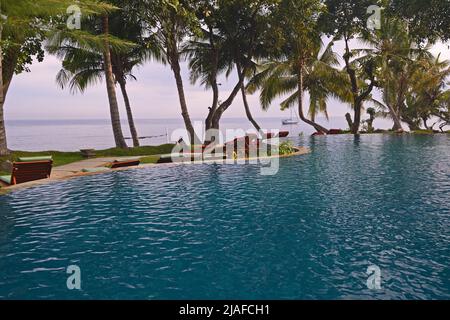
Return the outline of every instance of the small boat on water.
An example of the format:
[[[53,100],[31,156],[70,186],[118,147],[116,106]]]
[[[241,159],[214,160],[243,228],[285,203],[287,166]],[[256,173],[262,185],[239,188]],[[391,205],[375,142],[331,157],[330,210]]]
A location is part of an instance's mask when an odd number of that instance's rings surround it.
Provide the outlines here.
[[[298,124],[299,121],[293,117],[294,110],[291,106],[290,111],[291,109],[291,115],[290,119],[282,120],[282,124],[285,125],[294,125]]]
[[[282,123],[284,125],[293,125],[298,124],[298,120],[292,119],[285,119],[287,120],[283,120]]]

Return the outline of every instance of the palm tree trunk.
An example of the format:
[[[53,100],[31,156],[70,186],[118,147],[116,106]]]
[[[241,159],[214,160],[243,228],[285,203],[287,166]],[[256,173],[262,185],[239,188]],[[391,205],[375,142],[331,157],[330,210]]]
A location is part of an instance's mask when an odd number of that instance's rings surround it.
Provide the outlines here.
[[[303,101],[304,85],[303,64],[299,62],[298,75],[298,89],[299,93],[298,97],[299,109],[299,116],[302,121],[306,123],[315,128],[318,132],[322,132],[323,133],[328,134],[328,130],[320,125],[306,118],[303,112]]]
[[[179,62],[178,54],[172,52],[173,56],[171,58],[171,65],[174,75],[176,82],[178,93],[182,114],[186,129],[189,135],[191,145],[198,144],[200,143],[200,139],[197,136],[191,121],[189,113],[185,96],[184,87],[182,78],[181,73],[181,68]]]
[[[3,78],[3,56],[2,47],[0,44],[0,156],[4,156],[9,154],[7,143],[6,131],[4,117],[4,101]],[[0,22],[0,42],[2,39],[2,35],[3,27],[1,21]]]
[[[117,148],[127,148],[127,145],[125,141],[121,127],[120,116],[115,87],[111,57],[109,42],[107,37],[109,36],[109,19],[106,14],[103,18],[103,28],[105,39],[104,61],[105,75],[110,108],[111,121],[112,125],[115,142]]]
[[[208,130],[212,128],[212,122],[214,114],[217,109],[219,101],[219,86],[217,81],[217,77],[218,69],[217,71],[219,60],[219,53],[215,46],[212,36],[213,32],[212,28],[210,26],[210,43],[214,50],[214,59],[213,61],[211,79],[212,77],[211,85],[213,93],[213,98],[212,105],[209,110],[207,117],[205,121],[205,127],[208,134]],[[206,137],[207,142],[211,137]]]
[[[362,103],[362,99],[360,98],[359,91],[358,81],[357,79],[356,72],[353,68],[350,63],[350,59],[351,55],[349,44],[349,40],[347,36],[344,36],[345,48],[345,53],[343,56],[345,63],[347,72],[349,76],[352,88],[351,92],[353,97],[354,119],[353,117],[352,127],[349,128],[353,134],[358,134],[361,121]]]
[[[354,100],[354,117],[353,126],[351,129],[352,133],[354,134],[358,134],[361,122],[362,106],[362,101],[360,101],[359,97],[355,97]]]
[[[388,107],[389,111],[392,119],[394,123],[393,130],[396,131],[403,130],[403,129],[400,118],[396,111],[392,108],[389,105]]]
[[[429,125],[428,127],[427,119],[428,121],[427,117],[423,116],[425,117],[422,117],[422,119],[424,126],[426,130],[430,130]]]
[[[212,86],[213,92],[213,100],[212,105],[209,109],[209,110],[205,123],[206,130],[208,130],[212,128],[212,121],[214,114],[216,111],[218,106],[219,92],[218,87],[217,80],[213,80]]]
[[[259,132],[261,131],[261,127],[259,125],[253,117],[250,110],[249,106],[245,89],[244,84],[243,86],[242,84],[241,89],[246,115],[248,119],[252,124],[257,131]]]
[[[345,118],[349,127],[349,130],[352,130],[353,125],[353,121],[351,117],[351,114],[350,113],[346,113],[345,116]]]
[[[405,116],[402,117],[403,122],[405,122],[408,126],[410,130],[410,131],[414,131],[419,130],[421,129],[419,125],[414,121],[410,118]]]
[[[241,89],[242,97],[245,110],[247,118],[252,124],[259,134],[260,130],[261,132],[261,128],[259,125],[253,117],[248,103],[245,87],[243,77],[242,71],[238,65],[237,67],[238,77],[242,80]]]
[[[220,104],[213,116],[212,123],[212,128],[218,130],[220,126],[220,121],[223,114],[232,104],[234,100],[241,90],[241,86],[243,85],[243,81],[239,80],[235,87],[233,89],[228,98],[224,102]]]
[[[130,102],[126,88],[126,84],[125,80],[122,79],[118,81],[120,86],[125,105],[126,109],[129,127],[131,134],[133,142],[133,146],[135,147],[139,147],[140,145],[139,138],[135,124]]]
[[[213,129],[213,119],[214,115],[217,110],[219,101],[219,92],[218,85],[216,77],[215,76],[212,82],[213,98],[212,106],[209,109],[209,111],[207,117],[205,121],[205,139],[204,144],[208,145],[212,143],[213,142],[217,142],[216,139],[215,133],[210,130]]]

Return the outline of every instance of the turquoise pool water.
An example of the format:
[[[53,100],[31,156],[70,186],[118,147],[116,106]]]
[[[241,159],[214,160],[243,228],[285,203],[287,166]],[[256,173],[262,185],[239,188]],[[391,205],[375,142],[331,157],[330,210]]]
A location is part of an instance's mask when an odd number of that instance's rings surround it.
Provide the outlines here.
[[[298,142],[313,149],[310,155],[281,160],[280,172],[275,176],[261,176],[258,165],[193,165],[152,168],[111,173],[72,180],[21,191],[0,197],[0,298],[53,299],[346,299],[450,299],[450,135],[403,137],[375,135],[356,138],[349,136],[305,138]],[[66,289],[66,267],[77,264],[81,270],[81,291]],[[368,290],[366,269],[375,264],[381,269],[381,290]]]

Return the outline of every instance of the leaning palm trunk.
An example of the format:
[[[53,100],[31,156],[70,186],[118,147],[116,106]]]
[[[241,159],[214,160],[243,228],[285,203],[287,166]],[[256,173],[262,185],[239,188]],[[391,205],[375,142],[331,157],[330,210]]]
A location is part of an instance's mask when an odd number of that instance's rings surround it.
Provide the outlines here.
[[[170,65],[174,75],[176,83],[178,94],[182,115],[185,125],[186,129],[188,133],[191,145],[199,144],[200,140],[197,136],[191,121],[188,109],[184,90],[184,86],[181,74],[180,59],[179,54],[174,43],[176,43],[176,41],[172,39],[172,44],[168,46],[167,50],[168,52]]]
[[[345,68],[350,80],[351,86],[351,91],[353,98],[354,117],[353,122],[351,120],[352,126],[350,127],[352,134],[358,135],[361,122],[362,111],[364,102],[372,92],[375,84],[374,80],[374,76],[372,76],[371,82],[368,88],[361,93],[360,88],[358,82],[357,74],[355,70],[351,65],[350,60],[351,56],[351,51],[349,45],[349,39],[344,35],[345,47],[345,53],[343,56],[345,63]]]
[[[239,66],[237,68],[239,78],[242,80],[241,86],[241,90],[243,102],[247,118],[252,124],[254,126],[258,133],[261,131],[261,127],[259,125],[253,117],[248,103],[242,72]]]
[[[3,156],[8,155],[9,152],[7,146],[6,130],[5,126],[4,115],[4,101],[3,78],[3,62],[2,64],[3,56],[2,47],[0,44],[0,156]],[[2,39],[2,35],[3,27],[0,20],[0,42]]]
[[[140,147],[139,138],[135,124],[133,115],[130,102],[126,88],[126,83],[124,80],[120,80],[119,83],[124,101],[126,109],[129,126],[130,131],[132,138],[134,147]]]
[[[259,133],[261,131],[261,127],[259,125],[253,117],[250,110],[249,106],[245,89],[244,84],[243,86],[242,84],[241,89],[246,115],[248,119]]]
[[[212,128],[218,130],[220,127],[220,121],[223,114],[232,104],[234,100],[239,93],[243,84],[243,80],[241,79],[240,79],[232,91],[228,98],[224,102],[219,105],[216,111],[213,116],[212,121]]]
[[[308,124],[313,127],[319,132],[323,133],[328,134],[328,130],[320,125],[306,118],[303,112],[303,96],[304,84],[303,65],[301,64],[299,65],[298,80],[298,87],[299,95],[298,93],[299,112],[299,116],[302,121]]]
[[[388,106],[391,117],[394,123],[393,129],[394,131],[398,131],[403,130],[403,128],[401,122],[400,117],[396,111],[390,107]]]
[[[109,31],[109,18],[105,15],[103,18],[103,26],[105,38],[104,62],[105,76],[110,108],[110,112],[113,131],[115,142],[117,148],[128,148],[124,138],[121,127],[120,117],[119,110],[115,88],[115,84],[114,80],[113,73],[110,48],[108,39]]]
[[[385,88],[384,92],[386,103],[385,103],[388,110],[389,114],[392,119],[394,123],[393,129],[394,131],[398,131],[403,130],[402,124],[401,123],[401,119],[400,115],[401,109],[398,102],[394,103],[395,107],[389,102],[389,94],[390,92],[389,87],[389,83],[388,83]]]

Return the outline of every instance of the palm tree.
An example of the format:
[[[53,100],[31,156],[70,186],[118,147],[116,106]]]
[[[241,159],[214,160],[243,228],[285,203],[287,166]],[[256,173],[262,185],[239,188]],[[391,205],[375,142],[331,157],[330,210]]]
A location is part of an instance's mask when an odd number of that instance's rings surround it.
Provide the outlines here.
[[[94,16],[88,17],[82,22],[83,28],[87,31],[67,32],[66,28],[61,28],[50,34],[47,43],[47,50],[63,59],[63,67],[70,71],[64,75],[59,74],[60,84],[70,81],[70,72],[75,73],[79,70],[83,70],[83,63],[88,67],[74,80],[81,82],[81,87],[84,90],[87,85],[98,80],[99,70],[95,69],[100,65],[102,68],[100,74],[103,73],[106,84],[110,109],[111,122],[116,148],[128,148],[122,131],[118,104],[115,85],[116,85],[116,80],[114,76],[113,54],[117,52],[129,52],[130,48],[134,48],[135,44],[125,40],[120,39],[112,35],[110,31],[110,20],[111,12],[105,12],[100,17]],[[97,76],[92,75],[97,72]],[[82,60],[77,61],[78,57]],[[70,55],[66,58],[66,54]]]
[[[183,49],[183,54],[189,59],[190,79],[192,84],[198,83],[206,89],[212,89],[212,100],[208,115],[205,121],[205,127],[206,131],[213,128],[213,117],[220,103],[219,98],[219,89],[218,76],[224,73],[227,78],[231,74],[233,65],[230,60],[224,52],[224,40],[213,31],[214,28],[212,24],[201,30],[201,34],[191,39]],[[208,21],[212,19],[210,15]]]
[[[440,120],[439,129],[443,132],[444,127],[449,126],[450,124],[450,90],[448,90],[442,95],[440,105],[437,111],[436,109],[434,115],[435,116]]]
[[[251,113],[247,98],[245,86],[245,80],[252,72],[256,71],[256,64],[245,56],[238,53],[230,53],[237,51],[231,50],[227,40],[213,32],[213,27],[209,26],[208,30],[203,30],[202,36],[191,39],[183,51],[189,57],[190,79],[193,84],[198,82],[207,89],[212,89],[212,103],[207,117],[205,123],[206,130],[213,128],[217,129],[219,127],[213,125],[213,121],[215,113],[222,103],[219,100],[219,91],[218,76],[223,73],[228,78],[235,67],[238,78],[239,86],[232,91],[231,96],[233,99],[239,90],[242,95],[246,116],[259,133],[261,129],[254,119]],[[248,74],[244,74],[244,65],[246,66],[245,71]]]
[[[61,20],[54,18],[65,14],[68,7],[74,3],[70,0],[42,0],[38,1],[26,0],[1,0],[0,5],[0,90],[0,156],[9,154],[6,137],[6,131],[4,119],[4,109],[5,97],[9,87],[14,71],[16,71],[24,66],[24,61],[31,61],[32,54],[40,51],[39,47],[42,40],[43,30],[48,30],[59,26]],[[80,0],[77,4],[85,12],[85,16],[90,16],[96,14],[112,11],[113,7],[103,2],[90,0]],[[22,48],[25,43],[26,40],[33,48]],[[9,47],[6,53],[4,50],[4,46],[7,42]],[[7,62],[6,69],[3,60],[6,56]],[[24,52],[18,52],[18,48],[25,49]],[[19,59],[19,54],[22,54],[23,60]],[[6,40],[2,37],[7,34]],[[84,37],[80,33],[79,37]],[[9,48],[14,48],[10,52]],[[21,36],[17,37],[20,32]],[[16,51],[12,55],[12,51]]]
[[[241,86],[241,90],[242,98],[247,118],[257,131],[257,132],[261,132],[261,128],[254,118],[251,112],[247,97],[247,92],[244,78],[245,76],[242,72],[242,70],[239,65],[238,67],[237,65],[237,70],[238,76],[242,83]],[[247,76],[247,77],[251,78],[251,76]]]
[[[195,144],[199,144],[200,140],[193,127],[188,108],[181,71],[181,62],[184,60],[183,49],[186,39],[198,30],[199,26],[193,8],[196,2],[192,0],[181,1],[175,0],[166,0],[162,1],[154,0],[140,0],[135,3],[136,10],[139,14],[139,17],[149,35],[148,39],[149,45],[155,46],[161,54],[161,62],[169,64],[174,76],[177,89],[181,112],[191,145]]]
[[[322,43],[321,36],[318,26],[318,19],[324,8],[320,0],[305,0],[300,2],[292,0],[282,0],[276,10],[273,33],[279,35],[277,48],[280,49],[272,56],[276,57],[275,62],[271,62],[266,70],[261,74],[263,79],[267,79],[263,88],[260,98],[262,106],[267,108],[275,97],[297,90],[296,92],[283,102],[282,107],[289,107],[297,102],[299,116],[302,121],[313,127],[319,132],[328,133],[327,129],[306,117],[303,110],[304,91],[306,87],[308,75],[311,68],[317,60],[317,54]]]
[[[241,1],[207,1],[200,6],[197,14],[201,22],[201,33],[192,39],[184,50],[190,62],[191,79],[193,83],[199,82],[208,89],[212,89],[213,98],[205,124],[207,130],[211,128],[218,129],[222,115],[232,104],[237,95],[241,92],[247,117],[252,124],[260,131],[259,126],[252,117],[245,92],[245,78],[254,69],[255,63],[251,60],[259,58],[265,49],[264,36],[267,32],[273,6],[273,1],[268,0],[248,1],[244,7]],[[227,79],[235,69],[238,76],[238,81],[224,100],[219,103],[219,85],[217,79],[219,75],[224,74]]]
[[[351,105],[354,111],[353,120],[350,114],[345,115],[353,134],[358,134],[361,122],[363,106],[365,101],[369,99],[376,83],[376,78],[374,72],[374,65],[370,60],[363,64],[354,59],[355,55],[351,47],[353,40],[362,33],[367,32],[367,8],[372,5],[377,4],[382,1],[364,0],[353,1],[331,0],[323,0],[322,2],[327,8],[322,15],[320,25],[321,29],[328,35],[333,37],[338,40],[342,40],[344,44],[344,53],[342,57],[344,61],[344,70],[347,74],[349,82],[348,90],[350,91],[352,96]]]
[[[366,111],[369,116],[369,118],[370,119],[366,120],[368,132],[371,133],[375,132],[374,131],[374,129],[373,124],[377,115],[376,109],[374,108],[368,108],[367,111]]]
[[[307,119],[303,113],[303,108],[299,107],[300,118],[306,123],[314,127],[317,131],[327,133],[326,129],[315,123],[316,116],[322,112],[328,119],[327,105],[327,101],[331,96],[347,102],[351,99],[350,94],[346,89],[346,83],[349,81],[344,73],[335,68],[339,65],[338,57],[333,51],[333,42],[330,42],[320,55],[321,47],[316,47],[314,55],[318,58],[314,59],[308,59],[308,64],[304,65],[302,69],[303,79],[301,87],[299,84],[299,68],[295,61],[287,60],[266,62],[260,67],[261,71],[252,78],[247,89],[251,94],[261,89],[260,96],[260,102],[263,110],[267,110],[275,99],[282,96],[289,95],[281,104],[281,109],[284,110],[290,108],[299,102],[304,91],[308,91],[310,98],[309,110],[308,114],[311,120]]]
[[[386,17],[383,21],[383,28],[367,34],[360,40],[366,44],[368,48],[360,50],[353,50],[358,55],[362,55],[355,60],[363,65],[368,63],[369,61],[375,64],[377,69],[377,84],[381,91],[382,95],[382,102],[372,97],[372,101],[393,120],[394,124],[393,130],[403,130],[402,125],[402,109],[404,109],[405,102],[408,91],[412,83],[412,77],[420,63],[418,61],[432,57],[428,47],[422,49],[416,47],[407,30],[405,22],[391,17]]]
[[[103,62],[104,64],[105,78],[110,108],[110,112],[111,120],[116,147],[121,148],[128,148],[124,138],[121,127],[120,116],[115,87],[115,81],[113,71],[113,67],[112,63],[111,54],[110,44],[108,39],[109,33],[109,15],[104,15],[102,19],[104,41]]]
[[[450,61],[441,61],[440,56],[429,59],[423,59],[417,62],[421,65],[415,70],[411,80],[411,86],[407,94],[406,101],[406,107],[403,112],[404,120],[414,129],[418,129],[418,123],[422,122],[425,129],[433,129],[434,125],[430,127],[427,122],[431,117],[437,117],[442,120],[448,119],[448,107],[450,91],[447,86],[447,80],[450,75]],[[444,111],[447,106],[447,112]]]
[[[139,24],[137,23],[124,20],[123,12],[111,15],[110,24],[110,30],[113,35],[123,39],[128,39],[137,45],[127,50],[111,50],[112,69],[113,71],[115,84],[119,84],[124,101],[130,130],[134,147],[139,147],[139,138],[134,121],[131,105],[127,89],[127,80],[137,80],[133,73],[134,68],[140,66],[153,57],[159,60],[159,54],[154,47],[149,48],[143,43],[142,32]],[[90,50],[84,50],[74,46],[64,46],[51,50],[63,59],[63,67],[57,75],[57,82],[63,89],[68,85],[72,92],[80,91],[84,92],[90,84],[94,84],[103,79],[104,75],[104,61],[101,52]]]

